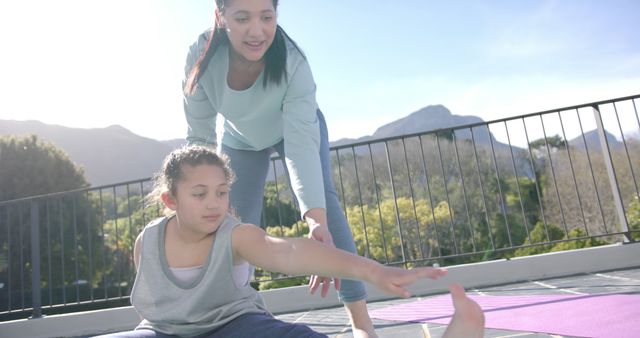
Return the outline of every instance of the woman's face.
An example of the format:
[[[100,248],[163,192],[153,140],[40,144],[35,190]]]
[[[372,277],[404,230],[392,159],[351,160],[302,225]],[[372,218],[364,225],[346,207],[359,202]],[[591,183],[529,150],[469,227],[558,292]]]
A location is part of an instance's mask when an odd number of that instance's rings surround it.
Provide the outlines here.
[[[277,26],[276,13],[272,0],[233,0],[227,2],[219,19],[226,30],[230,43],[236,54],[248,61],[260,61],[273,42]]]

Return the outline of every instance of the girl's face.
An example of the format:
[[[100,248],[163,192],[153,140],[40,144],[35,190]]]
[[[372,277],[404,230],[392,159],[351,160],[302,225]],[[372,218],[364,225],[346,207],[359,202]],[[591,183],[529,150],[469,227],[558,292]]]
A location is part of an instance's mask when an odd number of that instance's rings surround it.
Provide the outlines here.
[[[277,24],[276,17],[276,11],[271,0],[233,0],[228,2],[221,15],[218,12],[218,19],[226,30],[231,45],[236,54],[247,61],[255,62],[261,60],[274,39]]]
[[[176,184],[175,195],[163,198],[168,207],[176,212],[176,216],[181,229],[197,234],[207,235],[216,231],[224,220],[229,207],[229,189],[223,169],[214,165],[202,164],[197,166],[183,165],[181,169],[182,177]]]

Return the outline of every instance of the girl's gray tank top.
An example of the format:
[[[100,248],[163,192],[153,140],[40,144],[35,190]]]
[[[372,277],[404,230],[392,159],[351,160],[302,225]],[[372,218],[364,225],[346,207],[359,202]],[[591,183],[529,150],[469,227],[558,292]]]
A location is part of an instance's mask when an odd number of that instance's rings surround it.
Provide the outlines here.
[[[261,297],[248,283],[242,287],[236,287],[233,280],[233,262],[231,236],[233,228],[242,223],[228,214],[217,232],[209,255],[200,275],[191,283],[186,284],[175,278],[171,272],[167,263],[165,252],[165,229],[170,217],[161,218],[152,222],[146,226],[142,233],[141,254],[139,267],[131,294],[131,302],[139,314],[144,318],[137,328],[151,329],[167,334],[189,337],[194,336],[215,330],[241,315],[249,313],[268,313]]]

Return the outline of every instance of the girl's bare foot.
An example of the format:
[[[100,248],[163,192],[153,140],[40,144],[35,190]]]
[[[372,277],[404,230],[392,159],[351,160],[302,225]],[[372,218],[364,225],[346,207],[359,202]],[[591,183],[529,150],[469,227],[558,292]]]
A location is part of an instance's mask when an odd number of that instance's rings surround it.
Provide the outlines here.
[[[449,325],[445,332],[443,337],[448,338],[479,338],[483,337],[485,319],[482,310],[478,304],[466,296],[464,289],[459,284],[452,284],[449,288],[452,298],[455,312]]]

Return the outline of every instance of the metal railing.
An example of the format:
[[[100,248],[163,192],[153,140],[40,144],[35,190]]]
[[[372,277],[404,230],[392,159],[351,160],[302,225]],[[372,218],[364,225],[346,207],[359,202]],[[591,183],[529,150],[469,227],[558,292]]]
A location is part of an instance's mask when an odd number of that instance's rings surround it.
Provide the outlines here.
[[[415,265],[438,263],[446,265],[616,242],[635,241],[640,235],[640,124],[637,95],[458,127],[342,145],[332,148],[334,182],[360,253],[386,264]],[[161,213],[160,205],[144,208],[144,197],[151,189],[150,178],[118,184],[34,197],[0,203],[0,320],[41,316],[43,312],[54,313],[128,304],[128,297],[135,275],[132,249],[135,238],[142,227]],[[276,234],[300,235],[302,225],[279,159],[275,158],[266,191],[262,224]],[[258,274],[260,282],[282,279],[283,275]]]

